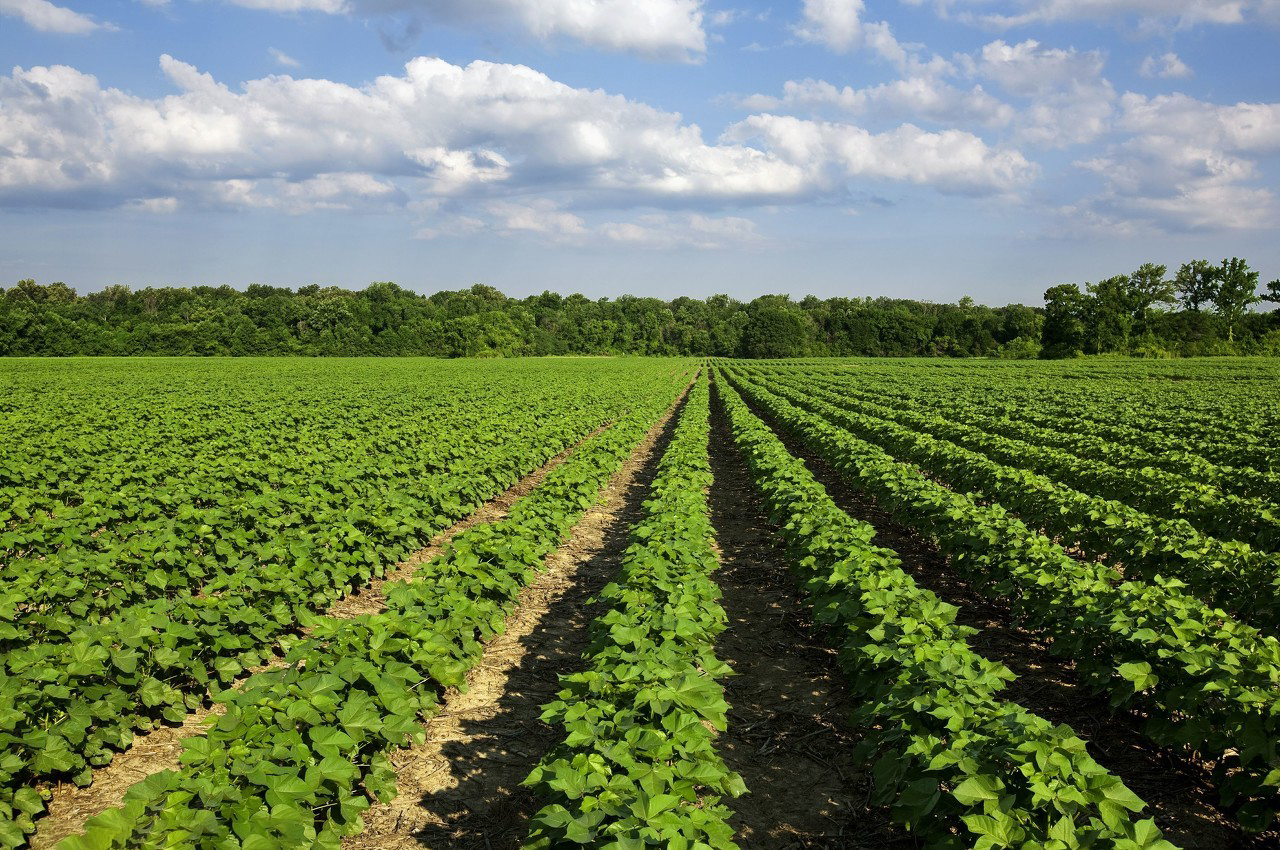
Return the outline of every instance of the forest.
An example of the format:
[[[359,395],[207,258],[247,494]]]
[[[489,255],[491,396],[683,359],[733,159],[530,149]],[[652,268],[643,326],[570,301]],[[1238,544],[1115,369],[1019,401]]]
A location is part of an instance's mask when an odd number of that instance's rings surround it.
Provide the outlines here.
[[[761,296],[747,302],[725,295],[670,300],[626,295],[613,299],[549,292],[517,299],[484,284],[424,296],[389,282],[378,282],[358,291],[312,285],[294,289],[263,285],[130,288],[119,284],[83,296],[61,281],[43,285],[29,278],[0,291],[0,356],[140,355],[272,355],[502,357],[556,355],[716,356],[754,359],[811,356],[978,356],[1023,359],[1116,353],[1152,357],[1280,353],[1280,311],[1260,312],[1262,302],[1280,303],[1280,279],[1260,289],[1258,272],[1234,257],[1217,266],[1201,259],[1185,263],[1171,279],[1165,266],[1147,263],[1135,271],[1084,284],[1062,283],[1045,292],[1045,307],[982,305],[967,297],[951,305],[899,298]]]

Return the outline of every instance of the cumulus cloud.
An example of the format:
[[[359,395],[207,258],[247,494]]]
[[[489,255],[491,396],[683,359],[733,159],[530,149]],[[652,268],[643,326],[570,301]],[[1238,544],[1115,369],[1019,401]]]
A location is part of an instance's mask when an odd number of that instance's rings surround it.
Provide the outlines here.
[[[816,112],[835,110],[853,115],[867,114],[899,120],[921,121],[952,126],[961,125],[1005,126],[1015,117],[1013,108],[986,92],[980,84],[964,90],[931,76],[912,76],[879,85],[858,89],[848,86],[838,88],[829,82],[811,79],[785,82],[782,97],[753,95],[740,101],[751,110],[793,112],[801,109]]]
[[[555,202],[549,199],[536,199],[530,202],[495,201],[487,205],[485,210],[498,229],[508,234],[517,233],[536,234],[551,241],[572,243],[581,242],[588,233],[584,219],[574,213],[561,210]]]
[[[896,64],[906,63],[909,53],[894,37],[888,24],[884,22],[867,22],[862,19],[865,8],[863,0],[804,0],[801,21],[792,26],[792,31],[802,40],[823,45],[834,51],[844,53],[866,48]]]
[[[1080,52],[1074,49],[1049,48],[1032,38],[1016,44],[1011,44],[999,39],[984,46],[975,57],[966,59],[966,66],[972,72],[998,83],[1006,90],[1014,94],[1030,95],[1064,87],[1074,81],[1083,80],[1092,83],[1100,79],[1106,59],[1099,51]]]
[[[1193,76],[1192,70],[1174,52],[1167,52],[1159,57],[1149,56],[1145,58],[1139,68],[1140,75],[1150,78],[1177,79],[1186,78]]]
[[[402,75],[380,77],[363,87],[283,75],[249,81],[237,92],[188,64],[164,55],[160,66],[178,91],[165,97],[143,98],[100,85],[95,77],[66,66],[20,68],[0,80],[0,204],[110,206],[156,198],[179,198],[183,203],[264,207],[294,212],[312,208],[412,208],[413,204],[451,199],[503,200],[532,192],[557,195],[597,206],[703,206],[801,202],[841,189],[847,179],[901,180],[966,193],[1004,193],[1031,177],[1034,171],[1019,153],[990,148],[966,132],[927,133],[911,125],[878,136],[851,125],[784,122],[766,115],[749,118],[712,143],[679,115],[601,91],[571,88],[525,66],[479,62],[462,67],[432,57],[411,60]]]
[[[0,0],[0,15],[19,18],[30,27],[43,32],[78,35],[85,34],[101,29],[115,29],[111,25],[98,23],[91,17],[64,7],[56,5],[48,0]]]
[[[1062,147],[1095,141],[1108,133],[1115,110],[1116,93],[1103,74],[1105,56],[1100,52],[1046,47],[1035,40],[1029,39],[1014,45],[999,39],[988,44],[975,54],[958,57],[959,64],[966,74],[990,82],[1022,102],[1013,123],[1018,141],[1045,147]]]
[[[568,38],[596,48],[662,58],[694,60],[705,54],[707,38],[703,23],[702,0],[228,0],[239,6],[277,12],[316,12],[374,18],[396,15],[451,25],[514,27],[542,40]]]
[[[1182,95],[1151,97],[1130,93],[1122,96],[1116,130],[1127,135],[1098,155],[1076,163],[1079,167],[1103,177],[1105,192],[1087,203],[1099,216],[1130,216],[1159,228],[1181,230],[1208,230],[1274,228],[1278,225],[1275,193],[1263,183],[1257,157],[1280,154],[1280,104],[1254,103],[1212,104]]]
[[[908,123],[892,131],[875,135],[856,125],[800,119],[792,116],[754,115],[731,127],[725,137],[738,140],[759,139],[765,148],[792,163],[824,163],[834,179],[863,178],[902,181],[933,186],[941,191],[960,194],[1011,193],[1034,179],[1039,169],[1018,151],[994,149],[974,134],[957,130],[928,132]]]
[[[1232,105],[1213,104],[1180,94],[1149,97],[1128,92],[1121,100],[1122,115],[1118,125],[1121,130],[1149,138],[1162,137],[1191,140],[1227,151],[1267,154],[1280,153],[1280,103],[1239,103]]]

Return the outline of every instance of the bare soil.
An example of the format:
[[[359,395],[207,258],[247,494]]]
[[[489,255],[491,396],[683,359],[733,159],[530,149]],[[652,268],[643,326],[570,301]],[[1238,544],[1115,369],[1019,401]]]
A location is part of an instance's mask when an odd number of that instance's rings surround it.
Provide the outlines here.
[[[932,540],[899,520],[844,480],[841,474],[771,421],[763,411],[753,407],[754,412],[772,426],[794,456],[800,457],[840,507],[855,518],[875,527],[877,544],[894,550],[917,583],[959,608],[957,622],[979,630],[968,642],[982,656],[1004,663],[1018,676],[1004,692],[1005,697],[1057,724],[1066,723],[1087,743],[1091,755],[1151,806],[1146,814],[1154,818],[1168,840],[1188,850],[1227,850],[1231,848],[1272,848],[1280,846],[1280,832],[1272,830],[1260,835],[1247,835],[1217,804],[1217,796],[1205,768],[1182,755],[1152,743],[1140,732],[1141,717],[1111,712],[1107,699],[1082,686],[1072,660],[1052,654],[1052,638],[1019,624],[1007,604],[970,586],[952,567],[949,559]]]
[[[717,748],[731,768],[741,774],[750,793],[728,804],[735,810],[736,839],[745,850],[817,848],[915,848],[917,841],[891,822],[886,809],[868,804],[872,789],[868,766],[851,757],[860,737],[847,721],[854,709],[835,656],[814,632],[805,603],[799,598],[777,536],[727,428],[720,405],[713,405],[711,515],[716,529],[721,567],[715,575],[730,624],[717,643],[717,656],[732,666],[737,674],[724,680],[729,710],[727,731],[717,738]]]
[[[204,733],[206,719],[226,710],[218,703],[189,714],[181,725],[159,727],[145,734],[137,735],[129,749],[116,755],[110,764],[95,771],[92,784],[82,788],[65,781],[53,787],[47,814],[36,822],[37,831],[30,839],[32,850],[46,850],[67,836],[80,833],[86,820],[108,809],[122,805],[124,794],[136,783],[157,772],[178,768],[183,740]],[[453,538],[470,527],[503,519],[514,503],[533,489],[574,451],[576,445],[561,452],[498,496],[483,505],[474,513],[437,534],[427,546],[415,552],[384,575],[338,601],[325,613],[330,617],[349,618],[384,611],[386,601],[381,588],[387,583],[408,579],[418,567],[442,553]],[[277,660],[245,672],[254,673],[280,666],[282,662]],[[589,439],[607,428],[606,423],[583,439]]]
[[[470,673],[466,693],[448,692],[441,712],[424,724],[428,738],[423,744],[392,753],[399,793],[392,802],[375,806],[365,813],[366,831],[343,842],[347,850],[406,850],[410,848],[474,848],[485,850],[517,849],[527,834],[529,819],[541,805],[534,795],[520,785],[541,757],[559,742],[563,732],[540,721],[541,706],[556,697],[559,674],[581,669],[589,624],[600,611],[592,597],[619,572],[630,526],[642,518],[642,505],[674,426],[674,406],[654,427],[602,493],[601,499],[575,526],[567,542],[550,556],[538,578],[523,590],[504,632],[489,643],[480,664]]]

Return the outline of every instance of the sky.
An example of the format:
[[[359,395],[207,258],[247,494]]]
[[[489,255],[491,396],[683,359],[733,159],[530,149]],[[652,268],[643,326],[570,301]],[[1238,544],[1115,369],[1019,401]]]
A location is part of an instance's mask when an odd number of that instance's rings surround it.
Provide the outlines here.
[[[0,286],[28,277],[89,292],[106,286],[333,285],[355,290],[384,279],[423,293],[484,283],[518,297],[550,290],[598,297],[790,294],[1038,304],[1051,285],[1094,281],[1156,263],[1243,256],[1267,281],[1280,275],[1280,0],[802,0],[766,3],[709,0],[0,0]]]

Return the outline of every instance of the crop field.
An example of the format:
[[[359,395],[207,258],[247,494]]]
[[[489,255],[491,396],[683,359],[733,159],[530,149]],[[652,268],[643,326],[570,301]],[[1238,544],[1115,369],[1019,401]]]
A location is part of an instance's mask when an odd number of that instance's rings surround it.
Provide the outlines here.
[[[0,370],[0,848],[195,848],[202,850],[469,848],[1263,848],[1280,843],[1280,366],[1256,359],[1059,361],[575,359],[514,360],[159,359],[6,360]]]

